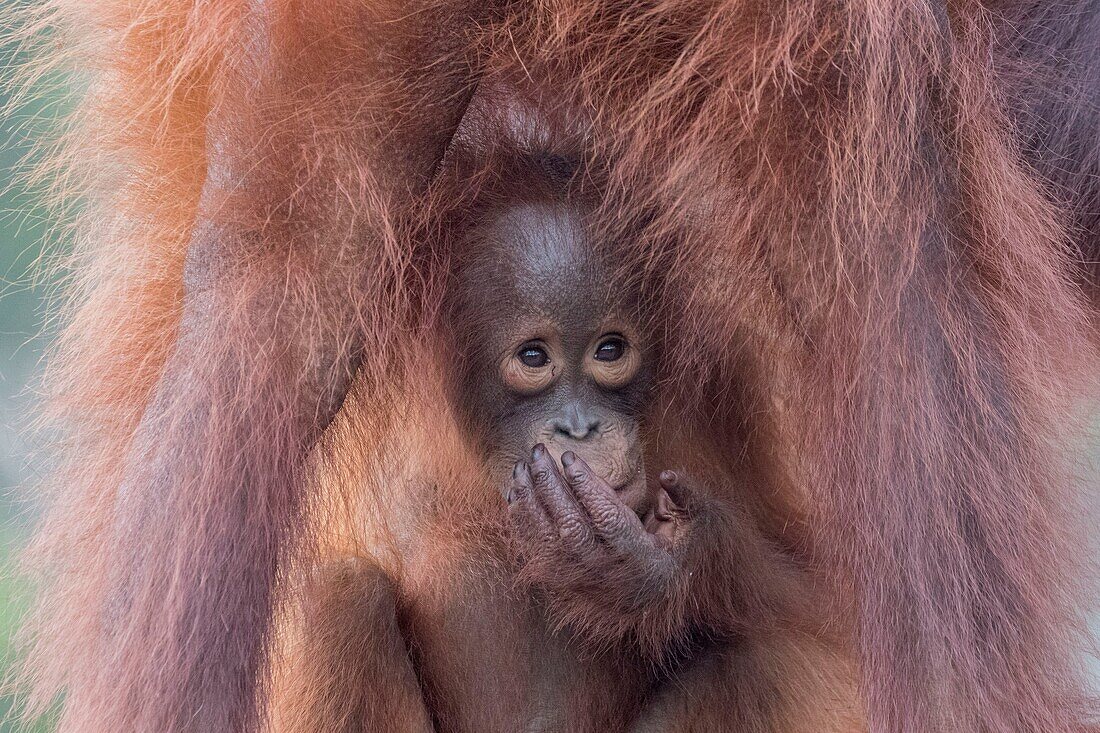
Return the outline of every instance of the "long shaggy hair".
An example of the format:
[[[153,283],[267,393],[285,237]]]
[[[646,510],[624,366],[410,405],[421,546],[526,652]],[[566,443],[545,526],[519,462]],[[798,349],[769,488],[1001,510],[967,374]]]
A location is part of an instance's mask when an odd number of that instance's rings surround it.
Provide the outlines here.
[[[457,88],[489,100],[498,87],[544,111],[549,125],[581,140],[605,190],[597,219],[609,233],[633,236],[622,275],[654,284],[663,307],[664,385],[684,414],[703,406],[714,425],[738,425],[804,511],[794,519],[802,553],[829,578],[839,626],[850,623],[870,731],[1079,731],[1093,712],[1081,663],[1085,543],[1075,528],[1080,496],[1066,459],[1066,431],[1093,358],[1078,261],[1098,240],[1095,172],[1100,150],[1095,99],[1077,93],[1074,78],[1097,78],[1100,7],[1082,1],[1034,11],[1029,3],[790,0],[551,0],[502,6],[483,22],[462,26],[465,2],[413,4],[443,11],[440,35],[461,28],[435,65]],[[315,549],[308,492],[317,410],[341,399],[353,364],[368,437],[379,448],[395,439],[412,347],[440,307],[448,262],[424,234],[464,200],[454,186],[397,185],[405,160],[380,169],[364,146],[397,116],[393,136],[414,135],[434,113],[428,87],[394,80],[373,45],[400,3],[284,0],[52,0],[32,12],[40,62],[75,69],[83,96],[49,170],[79,207],[63,334],[48,363],[49,416],[68,439],[32,560],[41,583],[28,665],[35,711],[64,693],[63,730],[243,729],[259,724],[264,709],[278,589]],[[186,310],[205,308],[214,326],[205,332],[181,329]],[[187,390],[157,390],[168,372],[186,377]],[[338,430],[321,448],[339,455]],[[1041,93],[1049,77],[1065,94]],[[159,476],[167,455],[179,472]]]

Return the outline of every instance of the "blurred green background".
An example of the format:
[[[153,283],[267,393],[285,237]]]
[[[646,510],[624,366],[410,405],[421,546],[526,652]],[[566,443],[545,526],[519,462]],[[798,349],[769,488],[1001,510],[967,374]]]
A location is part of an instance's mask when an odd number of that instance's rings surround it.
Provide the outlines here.
[[[16,185],[24,165],[28,164],[37,130],[61,113],[65,102],[62,85],[43,83],[19,104],[13,100],[12,76],[23,59],[12,39],[9,9],[25,3],[14,0],[0,0],[0,30],[5,40],[0,45],[0,675],[5,675],[15,660],[13,645],[16,630],[29,602],[30,588],[16,570],[15,550],[24,543],[35,517],[33,489],[44,468],[33,447],[29,427],[33,414],[35,379],[48,337],[44,322],[45,302],[50,285],[35,268],[45,250],[62,244],[51,240],[48,212],[36,198]],[[9,692],[0,694],[0,733],[15,731],[45,731],[51,727],[47,720],[31,727],[15,723],[9,714],[15,701]]]
[[[52,286],[36,267],[43,253],[64,245],[50,229],[48,211],[35,197],[14,184],[32,151],[32,143],[42,126],[65,112],[64,86],[53,79],[48,86],[44,84],[20,104],[11,104],[11,76],[22,59],[11,41],[0,44],[0,256],[0,679],[14,661],[13,636],[29,601],[30,589],[15,571],[13,556],[26,537],[35,517],[33,489],[45,466],[36,454],[28,429],[33,413],[35,379],[44,349],[50,338],[44,321],[46,300]],[[12,696],[0,691],[0,733],[19,731],[47,731],[50,727],[48,719],[29,729],[13,722],[8,714],[15,701]],[[26,0],[0,0],[0,30],[10,39],[10,28],[3,29],[10,9]]]

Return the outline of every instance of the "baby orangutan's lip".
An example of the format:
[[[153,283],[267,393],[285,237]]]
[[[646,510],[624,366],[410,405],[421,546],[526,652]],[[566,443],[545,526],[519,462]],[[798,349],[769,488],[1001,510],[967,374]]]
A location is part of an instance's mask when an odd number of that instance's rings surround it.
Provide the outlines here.
[[[612,486],[615,493],[626,505],[637,512],[645,511],[649,503],[649,491],[646,484],[644,472],[639,472],[625,481],[607,482]]]
[[[617,494],[631,489],[638,485],[644,484],[644,481],[639,481],[637,477],[630,477],[619,482],[615,482],[608,480],[607,482]]]
[[[602,477],[606,484],[612,488],[617,494],[632,487],[639,482],[639,477],[633,474],[625,477],[621,476],[608,476]]]

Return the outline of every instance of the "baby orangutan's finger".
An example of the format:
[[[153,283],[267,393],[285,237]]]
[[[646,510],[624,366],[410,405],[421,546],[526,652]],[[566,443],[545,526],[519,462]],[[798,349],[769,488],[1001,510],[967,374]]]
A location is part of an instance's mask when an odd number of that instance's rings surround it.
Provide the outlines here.
[[[666,493],[673,506],[669,509],[681,509],[685,508],[690,497],[690,492],[683,478],[677,471],[669,470],[664,470],[659,476],[659,483]]]
[[[532,456],[531,472],[535,494],[545,510],[550,521],[555,527],[557,536],[566,550],[573,554],[582,553],[596,541],[590,525],[590,520],[567,487],[565,481],[559,472],[555,461],[543,445],[539,444],[535,446]]]
[[[514,466],[511,487],[509,491],[509,516],[514,529],[521,540],[528,541],[533,539],[548,540],[552,534],[552,523],[534,494],[533,482],[529,467],[525,462],[519,461]]]
[[[581,504],[590,516],[597,533],[613,546],[624,546],[645,530],[634,512],[622,502],[611,487],[591,470],[587,463],[570,451],[562,455],[562,462],[566,481]]]

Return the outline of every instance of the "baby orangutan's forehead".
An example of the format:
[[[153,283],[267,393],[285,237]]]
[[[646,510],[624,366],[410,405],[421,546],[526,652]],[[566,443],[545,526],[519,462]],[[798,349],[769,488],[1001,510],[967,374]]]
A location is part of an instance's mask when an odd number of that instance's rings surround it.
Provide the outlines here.
[[[510,263],[517,277],[535,280],[557,279],[572,269],[587,269],[591,258],[585,231],[577,213],[565,205],[539,204],[522,204],[510,209],[499,217],[492,228],[491,236],[505,249],[511,250]]]
[[[571,321],[589,314],[602,316],[610,310],[613,302],[610,270],[593,249],[579,212],[563,204],[521,204],[504,213],[489,227],[488,238],[498,258],[494,288],[507,295],[516,308],[530,314]]]

